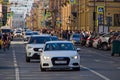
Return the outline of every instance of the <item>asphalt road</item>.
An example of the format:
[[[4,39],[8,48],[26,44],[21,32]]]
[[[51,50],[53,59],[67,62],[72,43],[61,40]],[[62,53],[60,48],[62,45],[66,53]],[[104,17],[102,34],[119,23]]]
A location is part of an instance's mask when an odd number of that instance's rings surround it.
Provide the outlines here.
[[[79,71],[65,70],[61,70],[51,71],[41,72],[39,65],[39,60],[33,60],[29,63],[28,64],[25,60],[25,45],[23,41],[19,40],[14,40],[16,41],[12,41],[12,44],[10,49],[5,52],[1,50],[0,51],[0,80],[119,80],[120,78],[120,58],[118,55],[112,56],[110,51],[105,51],[99,50],[92,48],[81,47],[80,55],[81,57],[81,70]]]

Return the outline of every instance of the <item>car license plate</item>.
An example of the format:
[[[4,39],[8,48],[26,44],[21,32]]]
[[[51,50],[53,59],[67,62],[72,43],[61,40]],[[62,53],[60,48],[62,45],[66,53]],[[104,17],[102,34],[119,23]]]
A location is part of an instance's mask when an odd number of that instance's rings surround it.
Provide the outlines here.
[[[55,61],[56,64],[66,64],[68,62],[66,61]]]

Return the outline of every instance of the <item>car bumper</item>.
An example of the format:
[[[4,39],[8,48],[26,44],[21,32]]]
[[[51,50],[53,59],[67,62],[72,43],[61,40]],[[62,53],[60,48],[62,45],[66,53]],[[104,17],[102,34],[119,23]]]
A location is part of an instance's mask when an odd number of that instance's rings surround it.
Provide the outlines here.
[[[41,64],[42,69],[43,68],[50,69],[67,69],[76,68],[80,67],[80,61],[79,63],[80,59],[79,61],[77,60],[70,60],[69,64],[67,65],[60,64],[62,65],[58,64],[60,65],[54,65],[52,61],[50,60],[45,60],[43,61],[42,59]]]
[[[33,59],[39,59],[40,57],[40,53],[35,51],[28,51],[27,53],[27,57],[29,57]]]

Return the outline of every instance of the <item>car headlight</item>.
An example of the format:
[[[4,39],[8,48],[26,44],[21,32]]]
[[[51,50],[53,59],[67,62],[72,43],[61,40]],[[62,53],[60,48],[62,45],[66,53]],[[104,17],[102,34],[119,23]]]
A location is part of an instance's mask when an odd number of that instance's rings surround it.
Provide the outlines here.
[[[50,57],[44,56],[43,55],[43,59],[47,60],[51,58]]]
[[[28,49],[32,49],[32,47],[30,46],[28,46]]]
[[[77,54],[76,56],[72,56],[71,58],[74,59],[78,59],[78,58]]]

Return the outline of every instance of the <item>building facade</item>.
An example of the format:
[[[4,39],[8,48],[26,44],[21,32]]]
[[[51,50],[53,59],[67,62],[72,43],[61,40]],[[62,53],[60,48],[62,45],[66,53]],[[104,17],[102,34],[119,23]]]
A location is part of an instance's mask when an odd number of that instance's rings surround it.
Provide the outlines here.
[[[107,27],[109,31],[114,30],[114,31],[119,30],[120,30],[120,7],[119,3],[120,5],[120,0],[79,0],[79,4],[77,5],[81,5],[77,8],[79,8],[78,13],[79,18],[79,22],[78,24],[80,25],[78,25],[80,29],[93,31],[95,30],[96,32],[100,31],[105,32],[105,28],[107,31]]]
[[[40,24],[43,20],[42,26],[49,28],[59,29],[68,30],[79,30],[95,32],[107,32],[112,30],[117,31],[115,30],[120,30],[120,0],[74,0],[74,3],[69,0],[49,0],[49,9],[47,9],[46,10],[45,5],[48,5],[46,4],[43,5],[43,0],[41,0],[41,3],[36,3],[40,6],[38,7],[33,9],[32,12],[34,14],[32,18],[34,18],[34,20],[32,22],[34,21],[34,26],[36,26],[40,27],[40,25],[36,25],[36,24]],[[49,12],[51,13],[51,17],[47,18],[46,17],[47,12]],[[42,8],[39,7],[42,5],[45,7]],[[46,22],[50,22],[49,24]]]
[[[70,30],[82,30],[89,31],[94,32],[92,31],[100,32],[104,32],[113,30],[115,30],[113,31],[120,30],[120,0],[75,0],[76,2],[74,4],[70,3],[70,0],[50,0],[50,2],[51,10],[56,9],[57,9],[59,13],[60,11],[60,17],[62,24],[61,23],[61,28],[65,30],[69,29]],[[53,22],[55,26],[55,21],[57,21],[53,16]],[[54,14],[54,16],[58,16],[58,14]],[[58,4],[59,3],[61,4]]]
[[[2,25],[2,16],[3,18],[2,9],[2,2],[0,2],[0,28]]]

